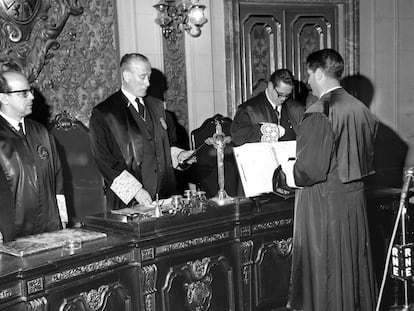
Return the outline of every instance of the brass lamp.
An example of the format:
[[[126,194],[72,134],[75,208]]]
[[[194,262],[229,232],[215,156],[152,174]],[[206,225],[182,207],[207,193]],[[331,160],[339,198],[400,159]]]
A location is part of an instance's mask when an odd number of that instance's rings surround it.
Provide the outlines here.
[[[198,37],[201,33],[201,28],[207,21],[204,12],[206,6],[199,3],[199,0],[194,0],[194,3],[190,0],[160,0],[157,4],[153,6],[158,12],[158,16],[155,20],[156,23],[161,26],[163,35],[168,41],[172,43],[176,41],[177,37],[183,33],[183,30],[193,37]]]

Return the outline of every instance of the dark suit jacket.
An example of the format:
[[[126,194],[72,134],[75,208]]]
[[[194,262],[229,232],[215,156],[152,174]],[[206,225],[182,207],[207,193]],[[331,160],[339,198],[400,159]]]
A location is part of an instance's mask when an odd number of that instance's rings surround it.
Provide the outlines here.
[[[14,239],[16,234],[14,220],[15,216],[14,209],[14,201],[10,187],[6,178],[3,172],[0,172],[0,231],[3,236],[3,242],[9,241]]]
[[[20,136],[4,118],[0,117],[0,230],[4,236],[4,240],[11,240],[17,237],[62,229],[56,199],[56,193],[63,193],[61,167],[54,140],[49,134],[45,127],[35,121],[25,118],[26,137]]]
[[[259,142],[262,134],[260,133],[261,122],[266,122],[277,123],[277,118],[272,106],[266,96],[265,92],[261,92],[256,96],[248,100],[239,106],[236,114],[232,123],[231,130],[232,141],[237,145],[241,145],[245,143],[255,142]],[[281,121],[280,125],[284,127],[286,131],[285,135],[279,140],[292,140],[296,139],[297,128],[303,116],[305,108],[301,103],[292,99],[288,99],[282,106]]]
[[[157,192],[160,198],[168,197],[175,192],[175,181],[172,165],[164,107],[162,101],[154,97],[148,96],[144,98],[147,113],[145,123],[139,116],[134,108],[128,105],[128,100],[122,92],[118,91],[112,95],[93,109],[90,121],[90,129],[91,151],[99,170],[103,176],[107,185],[111,185],[113,181],[123,170],[127,170],[138,180],[154,199]],[[107,196],[108,208],[115,209],[125,207],[124,203],[108,188]]]
[[[335,153],[338,164],[339,177],[342,183],[346,183],[359,180],[374,173],[374,141],[378,125],[378,121],[365,105],[342,88],[338,88],[324,95],[315,103],[306,110],[305,118],[312,113],[324,113],[328,117],[335,135]]]

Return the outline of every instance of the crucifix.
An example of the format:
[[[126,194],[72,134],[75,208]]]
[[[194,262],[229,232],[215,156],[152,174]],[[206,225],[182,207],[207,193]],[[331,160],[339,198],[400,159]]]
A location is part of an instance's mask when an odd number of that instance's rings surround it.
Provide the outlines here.
[[[223,133],[221,124],[221,120],[215,119],[216,130],[212,137],[207,138],[205,141],[206,144],[211,145],[216,149],[217,155],[218,182],[219,188],[217,195],[213,198],[211,200],[215,201],[219,205],[223,205],[232,201],[234,199],[229,196],[226,192],[224,188],[225,183],[224,174],[224,149],[226,145],[231,142],[231,137],[227,136]]]

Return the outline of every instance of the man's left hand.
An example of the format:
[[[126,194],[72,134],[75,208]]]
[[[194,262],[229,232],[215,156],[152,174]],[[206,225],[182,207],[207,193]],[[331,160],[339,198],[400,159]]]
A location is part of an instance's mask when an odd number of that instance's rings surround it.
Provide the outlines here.
[[[189,150],[187,151],[183,151],[179,153],[177,159],[179,164],[183,164],[185,162],[188,164],[192,164],[196,162],[196,157],[193,150]]]

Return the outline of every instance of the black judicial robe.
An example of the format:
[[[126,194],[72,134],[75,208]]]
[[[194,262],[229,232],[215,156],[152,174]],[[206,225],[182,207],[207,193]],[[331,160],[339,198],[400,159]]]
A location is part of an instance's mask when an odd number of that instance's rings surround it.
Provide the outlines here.
[[[146,121],[142,120],[132,106],[128,106],[128,98],[119,90],[93,109],[90,121],[90,132],[91,150],[97,166],[108,186],[112,184],[113,180],[125,169],[138,180],[154,199],[157,192],[160,198],[166,198],[175,193],[175,179],[172,164],[165,112],[162,100],[147,95],[144,99],[147,114]],[[109,209],[118,209],[127,206],[107,187],[107,201]],[[129,203],[133,204],[134,200]]]
[[[0,187],[2,188],[0,198],[3,202],[0,206],[0,230],[4,236],[4,241],[27,235],[62,229],[56,199],[56,193],[63,193],[61,167],[53,137],[49,135],[45,127],[33,120],[25,118],[26,137],[22,137],[5,119],[0,116]]]
[[[375,310],[375,285],[370,246],[363,178],[373,172],[373,150],[377,121],[363,104],[341,88],[328,93],[306,110],[297,139],[297,160],[294,166],[295,183],[304,188],[296,190],[290,302],[290,307],[306,311],[360,311]]]
[[[231,126],[231,133],[232,141],[237,145],[241,145],[245,143],[259,142],[262,134],[260,130],[261,123],[268,122],[277,124],[278,122],[275,112],[264,91],[256,96],[248,100],[239,106]],[[282,105],[280,125],[285,128],[286,132],[279,140],[295,140],[299,124],[303,116],[306,107],[298,101],[288,98]]]

